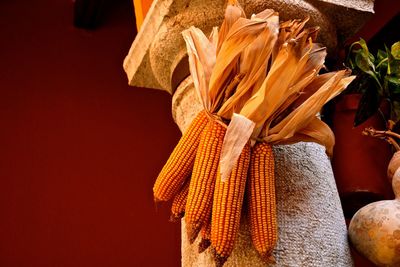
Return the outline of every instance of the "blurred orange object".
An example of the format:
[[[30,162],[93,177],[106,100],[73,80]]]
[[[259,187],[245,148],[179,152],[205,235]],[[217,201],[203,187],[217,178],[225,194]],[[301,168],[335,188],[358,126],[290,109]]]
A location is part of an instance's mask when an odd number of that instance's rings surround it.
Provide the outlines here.
[[[151,0],[133,0],[134,8],[135,12],[136,24],[138,30],[139,30],[150,7],[153,1]]]

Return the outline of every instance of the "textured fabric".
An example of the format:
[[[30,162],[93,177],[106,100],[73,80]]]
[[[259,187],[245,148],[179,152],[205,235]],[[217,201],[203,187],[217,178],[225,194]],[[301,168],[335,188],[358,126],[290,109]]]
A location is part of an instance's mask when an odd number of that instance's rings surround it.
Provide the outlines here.
[[[311,267],[316,266],[353,266],[348,243],[346,226],[329,159],[326,155],[323,147],[314,143],[298,143],[298,144],[274,147],[276,170],[276,182],[279,240],[274,253],[276,260],[275,266]],[[243,215],[239,236],[232,254],[224,266],[266,266],[252,246],[248,223]],[[187,84],[178,89],[173,98],[173,115],[182,131],[201,108],[196,95],[192,87]],[[196,250],[200,238],[191,246],[188,241],[183,221],[182,224],[182,266],[214,266],[210,249],[199,255]]]

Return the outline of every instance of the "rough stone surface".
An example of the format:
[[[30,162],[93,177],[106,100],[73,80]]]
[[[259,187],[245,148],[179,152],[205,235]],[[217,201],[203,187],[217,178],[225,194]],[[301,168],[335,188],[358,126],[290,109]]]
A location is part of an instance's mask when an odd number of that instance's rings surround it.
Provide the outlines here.
[[[171,93],[175,90],[171,85],[171,77],[177,65],[183,57],[185,47],[181,35],[181,31],[193,25],[208,33],[213,26],[218,26],[222,22],[226,0],[174,0],[155,0],[124,62],[124,68],[127,74],[130,85],[165,90]],[[367,17],[372,14],[373,0],[353,0],[349,1],[339,0],[309,0],[305,1],[293,0],[239,0],[248,15],[258,12],[266,8],[272,8],[279,12],[282,19],[303,18],[310,16],[309,26],[319,25],[321,28],[319,41],[325,45],[331,53],[336,47],[338,35],[342,41],[361,27]]]
[[[363,25],[371,16],[374,12],[373,8],[374,6],[374,0],[350,0],[346,1],[338,0],[306,0],[311,4],[318,8],[317,9],[328,17],[335,26],[337,30],[338,40],[339,43],[343,43],[346,39],[354,35]]]
[[[359,10],[360,11],[371,12],[373,13],[374,0],[345,0],[347,1],[339,0],[316,0],[319,2],[324,3],[328,3],[334,5],[345,7],[351,9]],[[308,1],[310,0],[305,0]]]
[[[186,47],[182,35],[181,36],[182,31],[194,25],[200,28],[206,33],[210,33],[213,27],[221,24],[224,12],[224,1],[185,1],[187,2],[184,8],[180,10],[176,15],[166,18],[163,24],[155,36],[150,49],[149,54],[152,71],[161,86],[171,92],[175,89],[171,87],[171,78],[174,70],[186,50]]]
[[[278,146],[274,147],[276,169],[276,183],[279,235],[278,243],[274,253],[277,263],[270,266],[305,266],[309,267],[318,266],[353,266],[348,244],[346,226],[329,159],[327,157],[322,146],[314,143],[299,143],[294,145]],[[194,91],[189,78],[177,90],[173,99],[173,117],[183,132],[199,110],[203,109]],[[224,266],[267,266],[260,258],[252,246],[248,224],[243,216],[240,232],[233,253]],[[198,240],[191,246],[188,241],[184,222],[182,222],[182,266],[214,266],[212,255],[210,248],[201,254],[197,253]]]
[[[197,94],[194,88],[191,76],[187,77],[179,86],[172,99],[172,116],[182,133],[188,127],[191,121],[196,115],[199,112],[203,109]]]

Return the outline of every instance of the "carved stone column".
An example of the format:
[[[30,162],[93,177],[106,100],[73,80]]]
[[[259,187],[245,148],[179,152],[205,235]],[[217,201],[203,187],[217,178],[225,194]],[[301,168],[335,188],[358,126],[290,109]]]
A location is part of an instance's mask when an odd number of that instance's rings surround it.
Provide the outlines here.
[[[185,55],[185,47],[181,32],[191,26],[195,26],[206,32],[210,32],[213,26],[217,26],[221,24],[224,14],[225,0],[155,0],[152,5],[138,33],[124,62],[124,68],[127,74],[130,85],[165,90],[172,93],[183,79],[188,76],[189,72]],[[363,23],[373,12],[373,0],[309,0],[305,1],[297,0],[239,0],[247,15],[259,12],[267,8],[271,8],[279,12],[281,20],[310,17],[308,26],[317,25],[321,28],[318,41],[325,45],[330,53],[334,52],[337,46],[337,40],[345,40],[361,27]]]
[[[274,252],[277,262],[275,266],[353,266],[347,241],[347,231],[330,163],[322,147],[313,143],[300,143],[295,145],[285,146],[275,146],[274,150],[276,157],[276,183],[279,230],[279,242]],[[124,66],[130,85],[165,90],[174,95],[172,113],[182,131],[201,107],[194,92],[189,79],[184,80],[189,74],[184,42],[181,36],[181,31],[193,25],[207,32],[222,22],[224,11],[225,1],[205,0],[167,0],[154,2],[124,62]],[[240,3],[244,8],[248,16],[268,8],[272,8],[279,12],[281,20],[310,17],[309,26],[317,25],[321,27],[319,41],[328,47],[328,52],[333,53],[337,46],[337,40],[345,39],[355,32],[373,11],[373,0],[310,0],[306,1],[292,0],[241,0]],[[247,222],[243,221],[237,244],[232,254],[225,266],[265,266],[252,247]],[[199,256],[197,246],[188,244],[183,223],[182,226],[182,266],[213,266],[210,253],[207,251]]]

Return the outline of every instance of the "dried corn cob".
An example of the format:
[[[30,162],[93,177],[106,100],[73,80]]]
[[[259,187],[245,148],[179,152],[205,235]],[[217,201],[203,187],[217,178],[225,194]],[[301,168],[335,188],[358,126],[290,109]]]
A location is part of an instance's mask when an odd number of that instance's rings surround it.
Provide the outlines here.
[[[170,220],[174,222],[179,220],[180,219],[184,216],[186,203],[189,189],[190,180],[189,180],[187,181],[186,181],[182,188],[174,198],[172,203]]]
[[[192,122],[179,141],[157,178],[153,188],[154,197],[155,201],[167,201],[176,195],[183,184],[192,171],[198,146],[200,141],[200,136],[208,122],[208,117],[205,111],[201,111]]]
[[[201,230],[200,234],[202,238],[202,239],[199,244],[198,248],[198,252],[201,253],[205,251],[211,244],[211,218],[205,222]]]
[[[211,240],[213,249],[215,250],[217,266],[222,266],[233,250],[234,242],[239,230],[240,220],[247,175],[250,159],[250,145],[247,143],[243,149],[236,164],[231,173],[227,181],[222,182],[219,174],[217,177],[213,203],[211,227]]]
[[[200,139],[199,148],[197,152],[191,179],[186,207],[185,219],[186,223],[187,231],[190,243],[193,243],[205,221],[211,216],[212,202],[215,182],[217,174],[220,154],[226,129],[220,122],[212,119],[208,123]]]
[[[247,193],[249,211],[248,213],[250,222],[252,242],[254,246],[263,259],[268,262],[273,261],[272,253],[277,241],[277,218],[276,207],[275,186],[274,163],[274,157],[271,145],[265,142],[259,142],[253,147],[251,156],[248,181]]]

